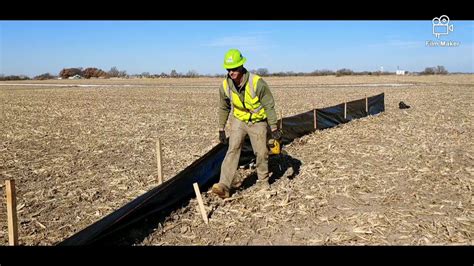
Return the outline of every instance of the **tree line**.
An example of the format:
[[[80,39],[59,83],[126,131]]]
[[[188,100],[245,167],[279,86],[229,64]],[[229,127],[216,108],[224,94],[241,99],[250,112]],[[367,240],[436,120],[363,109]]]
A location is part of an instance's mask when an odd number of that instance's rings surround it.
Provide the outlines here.
[[[90,79],[91,78],[103,78],[122,77],[126,77],[127,75],[126,71],[121,71],[116,68],[118,67],[113,67],[108,71],[107,72],[101,69],[94,67],[89,67],[84,69],[82,68],[66,68],[62,69],[59,73],[59,77],[63,79],[67,79],[71,77],[73,77],[77,75],[81,77],[82,78]]]
[[[57,76],[47,73],[42,74],[31,78],[24,75],[11,75],[7,76],[0,74],[0,81],[13,80],[28,80],[32,79],[37,80],[44,80],[61,78],[62,79],[68,79],[77,75],[81,78],[89,79],[92,78],[101,78],[105,79],[114,78],[184,78],[207,77],[222,77],[224,74],[200,74],[194,70],[190,70],[186,73],[177,72],[174,68],[170,73],[151,74],[148,72],[143,72],[140,74],[128,75],[125,70],[120,70],[114,66],[108,72],[95,67],[81,68],[83,67],[71,68],[63,68]],[[376,76],[381,75],[394,75],[396,72],[368,71],[363,71],[357,72],[350,69],[344,68],[335,71],[325,69],[319,70],[315,70],[311,72],[295,72],[291,71],[271,73],[267,68],[260,68],[249,70],[250,72],[255,73],[261,76],[279,76],[283,77],[288,76],[330,76],[334,75],[338,77],[340,76],[361,75],[372,75]],[[438,66],[434,67],[426,67],[424,71],[410,73],[417,75],[445,75],[449,73],[444,66]]]

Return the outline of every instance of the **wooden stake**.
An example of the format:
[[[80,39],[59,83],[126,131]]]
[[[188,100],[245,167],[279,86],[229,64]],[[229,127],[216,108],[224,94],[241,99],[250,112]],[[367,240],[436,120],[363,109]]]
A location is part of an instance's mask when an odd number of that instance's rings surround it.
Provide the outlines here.
[[[8,226],[9,244],[9,245],[14,246],[18,245],[18,236],[17,217],[16,200],[15,181],[13,180],[7,180],[5,181],[6,185],[7,205]]]
[[[317,111],[318,110],[314,109],[314,128],[316,131],[317,127]]]
[[[344,119],[348,118],[347,117],[347,102],[345,102],[344,105]]]
[[[160,186],[163,182],[162,167],[162,159],[161,142],[159,138],[158,141],[156,143],[157,163],[158,175],[158,182]]]
[[[199,208],[203,219],[206,224],[208,224],[208,219],[207,214],[205,210],[201,195],[198,184],[197,183],[193,183],[193,185],[197,200],[198,200]]]
[[[368,99],[366,96],[365,100],[366,106],[366,112],[368,115]]]
[[[282,115],[282,111],[280,109],[280,129],[282,129],[282,121],[283,123],[282,119],[283,119]]]

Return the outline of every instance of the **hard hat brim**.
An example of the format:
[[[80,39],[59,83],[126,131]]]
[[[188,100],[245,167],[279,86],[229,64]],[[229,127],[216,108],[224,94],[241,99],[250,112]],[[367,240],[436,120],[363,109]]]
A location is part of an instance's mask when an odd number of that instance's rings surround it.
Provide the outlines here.
[[[246,61],[246,58],[244,57],[242,57],[242,60],[233,64],[228,64],[224,63],[223,66],[226,69],[231,69],[236,68],[243,65]]]

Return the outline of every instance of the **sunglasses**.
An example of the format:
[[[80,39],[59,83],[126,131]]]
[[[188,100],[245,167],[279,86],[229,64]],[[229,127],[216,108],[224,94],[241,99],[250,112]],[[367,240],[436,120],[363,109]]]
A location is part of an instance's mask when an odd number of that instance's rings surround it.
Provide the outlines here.
[[[232,72],[230,71],[234,72],[239,71],[241,68],[241,66],[238,67],[230,69],[227,69],[228,72]]]

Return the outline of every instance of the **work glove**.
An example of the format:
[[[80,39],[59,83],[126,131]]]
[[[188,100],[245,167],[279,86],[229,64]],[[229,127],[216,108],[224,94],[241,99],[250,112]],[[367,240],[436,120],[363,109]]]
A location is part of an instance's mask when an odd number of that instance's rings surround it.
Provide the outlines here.
[[[277,130],[279,129],[276,130],[271,132],[272,138],[276,140],[281,140],[282,134],[281,130]]]
[[[225,134],[225,131],[221,130],[219,130],[219,138],[220,142],[224,144],[224,145],[228,144],[228,141]]]

